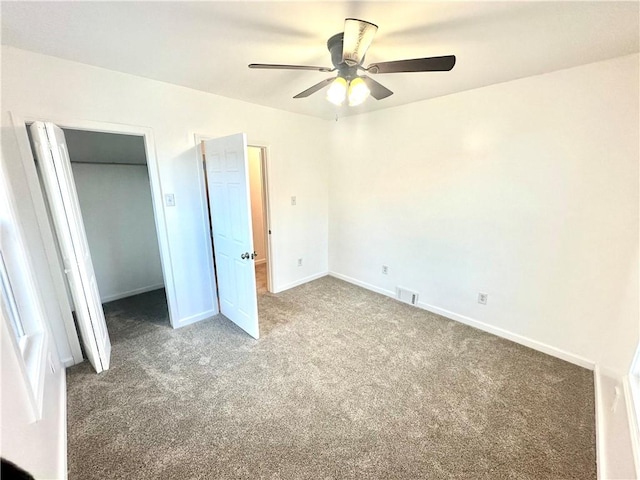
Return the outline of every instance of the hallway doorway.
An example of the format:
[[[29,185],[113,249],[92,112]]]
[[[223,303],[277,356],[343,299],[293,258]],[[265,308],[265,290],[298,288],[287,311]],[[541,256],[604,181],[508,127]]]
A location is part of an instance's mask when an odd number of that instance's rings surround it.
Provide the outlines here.
[[[269,239],[267,199],[266,170],[266,147],[248,145],[248,150],[252,224],[254,253],[256,253],[255,261],[256,287],[259,296],[270,291]]]

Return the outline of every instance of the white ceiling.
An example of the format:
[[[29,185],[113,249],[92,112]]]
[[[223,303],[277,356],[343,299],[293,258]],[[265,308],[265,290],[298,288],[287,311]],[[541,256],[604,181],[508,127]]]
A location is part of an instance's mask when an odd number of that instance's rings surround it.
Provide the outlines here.
[[[589,2],[483,2],[432,2],[351,2],[341,1],[319,2],[240,2],[10,2],[2,1],[2,43],[24,49],[171,83],[253,103],[327,119],[386,108],[633,53],[639,51],[639,2]],[[272,71],[247,69],[249,63],[280,63],[331,66],[326,40],[332,35],[342,31],[345,17],[356,17],[378,24],[379,29],[364,63],[451,54],[457,55],[457,64],[451,72],[379,74],[374,78],[396,93],[381,101],[370,99],[360,107],[335,107],[327,102],[323,90],[305,99],[292,99],[294,95],[325,78],[331,74],[308,71]]]

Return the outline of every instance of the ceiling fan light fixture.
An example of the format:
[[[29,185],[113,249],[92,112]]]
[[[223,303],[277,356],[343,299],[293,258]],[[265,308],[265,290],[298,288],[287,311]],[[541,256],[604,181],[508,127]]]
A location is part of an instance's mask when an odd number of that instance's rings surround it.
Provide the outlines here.
[[[331,84],[327,92],[327,100],[335,105],[339,106],[342,105],[347,95],[347,82],[345,78],[338,76]]]
[[[353,18],[346,18],[344,31],[335,34],[327,40],[327,48],[330,54],[333,68],[304,65],[278,64],[249,64],[249,68],[269,69],[310,70],[322,72],[337,72],[337,77],[326,78],[294,96],[295,99],[305,98],[329,86],[326,97],[328,101],[340,108],[348,98],[348,106],[360,105],[370,96],[377,100],[387,99],[393,92],[375,80],[370,75],[394,73],[451,71],[456,62],[456,55],[418,58],[371,63],[366,67],[362,64],[378,28],[376,24]],[[360,69],[368,73],[358,76]]]
[[[343,42],[343,54],[342,61],[348,65],[353,66],[361,64],[367,51],[373,40],[378,28],[375,24],[361,20],[350,18],[346,18],[345,23]]]
[[[348,91],[348,102],[349,106],[356,106],[361,104],[368,98],[370,94],[370,90],[363,79],[359,77],[355,77],[350,83]]]

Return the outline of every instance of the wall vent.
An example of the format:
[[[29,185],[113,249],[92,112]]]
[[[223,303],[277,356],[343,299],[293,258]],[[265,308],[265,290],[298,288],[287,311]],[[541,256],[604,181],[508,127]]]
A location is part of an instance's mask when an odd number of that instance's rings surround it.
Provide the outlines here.
[[[399,286],[396,289],[396,295],[398,300],[404,303],[407,303],[413,305],[417,305],[418,301],[418,293]]]

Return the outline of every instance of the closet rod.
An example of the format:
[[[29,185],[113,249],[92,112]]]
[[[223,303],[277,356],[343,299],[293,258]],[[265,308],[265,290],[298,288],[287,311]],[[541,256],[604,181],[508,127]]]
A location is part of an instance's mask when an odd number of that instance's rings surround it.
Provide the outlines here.
[[[100,165],[117,165],[130,166],[134,166],[147,167],[147,164],[131,164],[127,163],[109,162],[93,162],[73,161],[72,159],[71,163],[83,164]]]

